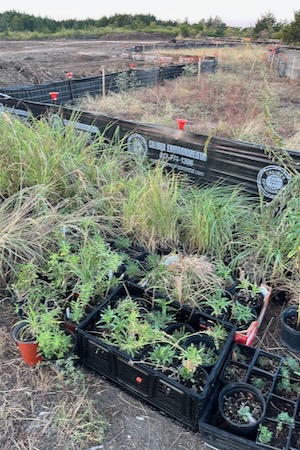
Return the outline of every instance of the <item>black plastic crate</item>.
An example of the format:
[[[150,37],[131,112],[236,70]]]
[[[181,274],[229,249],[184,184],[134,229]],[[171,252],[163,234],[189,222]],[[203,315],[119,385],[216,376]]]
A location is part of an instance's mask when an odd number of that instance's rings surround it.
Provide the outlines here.
[[[276,408],[278,408],[278,412],[286,412],[295,419],[296,426],[300,428],[298,421],[300,417],[299,407],[300,403],[300,394],[292,400],[287,397],[285,398],[278,396],[278,390],[276,387],[278,383],[282,378],[280,370],[284,361],[284,358],[262,350],[256,349],[249,364],[247,380],[247,383],[250,379],[251,374],[266,377],[270,380],[270,388],[267,393],[264,393],[267,407],[265,415],[262,422],[266,421],[278,423],[278,419],[276,416]],[[224,384],[219,381],[216,385],[210,400],[207,404],[204,412],[199,421],[199,431],[204,442],[209,446],[218,450],[270,450],[275,448],[269,446],[256,443],[255,436],[251,439],[247,439],[232,433],[228,429],[218,410],[218,396]],[[268,372],[257,367],[257,362],[259,357],[274,358],[278,363],[278,367],[274,369],[273,373]],[[294,448],[291,444],[293,428],[289,426],[288,440],[283,450],[289,450]],[[291,378],[292,383],[299,383],[300,380],[295,380]],[[227,361],[231,362],[232,353],[230,353]]]
[[[211,396],[215,384],[232,347],[235,331],[234,327],[226,325],[229,336],[219,355],[217,362],[209,373],[207,381],[201,393],[196,392],[169,378],[162,373],[141,362],[139,358],[133,359],[124,353],[104,342],[90,332],[99,317],[100,311],[109,305],[113,305],[120,299],[128,295],[144,299],[148,304],[153,306],[153,293],[146,291],[140,286],[125,282],[99,307],[94,310],[87,318],[82,326],[77,329],[78,341],[78,353],[83,364],[116,383],[121,387],[177,421],[187,428],[197,431],[199,418],[203,414],[206,402]],[[181,306],[175,302],[171,305],[177,308],[176,321],[192,324],[197,331],[204,330],[212,324],[224,322],[201,313],[188,307]]]

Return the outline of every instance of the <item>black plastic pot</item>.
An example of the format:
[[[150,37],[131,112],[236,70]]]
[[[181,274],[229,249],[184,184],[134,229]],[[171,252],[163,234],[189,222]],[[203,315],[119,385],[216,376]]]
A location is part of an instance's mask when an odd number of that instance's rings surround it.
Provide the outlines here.
[[[229,360],[224,367],[219,378],[221,382],[224,386],[234,382],[241,382],[246,381],[247,374],[248,370],[248,366],[237,363]]]
[[[286,323],[288,318],[297,316],[298,310],[298,306],[290,306],[282,311],[280,318],[281,328],[281,342],[286,346],[294,353],[300,353],[300,330],[297,330],[291,327]]]
[[[216,348],[213,338],[209,336],[202,333],[196,335],[194,335],[187,338],[183,341],[182,345],[186,348],[192,344],[196,347],[201,346],[199,345],[203,344],[210,349],[214,350],[215,354],[219,355],[219,351]],[[215,364],[214,362],[213,364],[207,365],[205,364],[201,365],[205,370],[210,371]]]
[[[263,396],[260,391],[253,386],[246,383],[233,383],[229,384],[223,388],[219,394],[218,399],[218,405],[219,411],[222,417],[228,426],[228,430],[232,433],[249,438],[255,436],[258,428],[259,423],[261,422],[264,417],[266,409],[266,405],[265,400]],[[250,393],[261,405],[262,410],[260,416],[252,423],[242,423],[233,422],[224,412],[224,404],[226,399],[229,398],[235,394],[240,392],[245,393]]]
[[[236,325],[236,327],[238,331],[242,331],[247,330],[252,322],[257,320],[258,316],[257,311],[252,307],[251,306],[251,310],[253,314],[253,318],[247,323],[241,324],[243,325],[238,324],[236,320],[232,319],[230,321],[235,327]]]
[[[182,330],[183,328],[185,332],[190,334],[195,333],[195,329],[190,325],[186,323],[182,322],[177,322],[168,326],[165,330],[165,332],[171,335],[178,331]]]

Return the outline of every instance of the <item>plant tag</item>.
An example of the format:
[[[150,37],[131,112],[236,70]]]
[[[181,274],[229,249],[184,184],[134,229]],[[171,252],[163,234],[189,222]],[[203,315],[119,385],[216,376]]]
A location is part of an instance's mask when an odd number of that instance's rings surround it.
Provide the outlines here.
[[[66,309],[66,315],[67,319],[70,319],[70,309],[68,306]]]

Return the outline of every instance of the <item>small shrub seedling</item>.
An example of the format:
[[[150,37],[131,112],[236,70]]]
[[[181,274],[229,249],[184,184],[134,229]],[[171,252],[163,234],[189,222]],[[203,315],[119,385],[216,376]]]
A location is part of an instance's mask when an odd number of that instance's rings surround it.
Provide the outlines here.
[[[256,422],[256,420],[253,416],[251,412],[250,407],[247,405],[242,405],[237,412],[238,416],[243,422],[251,424]]]
[[[273,432],[271,430],[270,431],[266,425],[259,424],[258,432],[258,436],[257,439],[259,443],[267,445],[268,444],[271,442],[273,436]]]

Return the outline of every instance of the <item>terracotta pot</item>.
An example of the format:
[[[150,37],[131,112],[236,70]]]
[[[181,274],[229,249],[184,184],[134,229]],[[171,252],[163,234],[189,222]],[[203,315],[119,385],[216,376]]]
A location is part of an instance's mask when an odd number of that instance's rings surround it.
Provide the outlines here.
[[[20,339],[20,334],[23,329],[27,326],[26,322],[20,322],[14,329],[12,335],[17,344],[21,354],[22,358],[27,365],[33,366],[44,360],[39,354],[38,349],[38,345],[37,341],[31,341],[25,342]]]

